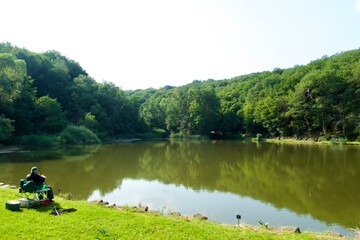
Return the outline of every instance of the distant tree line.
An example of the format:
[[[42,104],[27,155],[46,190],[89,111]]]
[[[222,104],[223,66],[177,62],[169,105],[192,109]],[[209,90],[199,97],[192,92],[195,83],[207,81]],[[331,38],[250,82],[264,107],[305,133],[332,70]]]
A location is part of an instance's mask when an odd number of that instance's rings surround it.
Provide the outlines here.
[[[276,69],[271,72],[254,73],[225,80],[194,81],[190,84],[180,87],[165,86],[159,89],[124,91],[110,82],[98,83],[86,73],[78,63],[63,56],[59,52],[49,51],[42,53],[35,53],[13,46],[9,43],[0,43],[0,144],[24,143],[33,142],[47,136],[52,141],[67,143],[93,143],[125,136],[133,136],[149,133],[160,133],[164,136],[174,135],[185,136],[197,135],[211,137],[230,138],[236,136],[254,136],[259,133],[270,136],[305,137],[322,138],[340,137],[351,139],[358,138],[360,130],[360,50],[354,50],[319,59],[304,66],[297,66],[287,69]]]
[[[260,133],[264,136],[276,137],[315,138],[346,138],[351,141],[359,137],[360,127],[360,50],[352,50],[329,57],[325,56],[304,66],[297,66],[287,69],[276,69],[264,72],[245,75],[226,80],[215,81],[211,79],[206,81],[194,81],[190,84],[180,87],[173,87],[167,86],[158,90],[150,89],[139,91],[132,91],[131,94],[138,96],[142,101],[140,108],[140,116],[150,128],[160,128],[165,130],[170,134],[177,134],[192,135],[197,134],[216,137],[232,137],[237,135],[254,136]]]

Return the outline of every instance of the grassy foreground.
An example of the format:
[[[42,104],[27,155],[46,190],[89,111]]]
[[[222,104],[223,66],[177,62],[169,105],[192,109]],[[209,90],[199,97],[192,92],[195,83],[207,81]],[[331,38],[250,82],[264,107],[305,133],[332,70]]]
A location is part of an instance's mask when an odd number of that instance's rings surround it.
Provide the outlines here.
[[[65,213],[58,216],[50,214],[52,207],[48,206],[29,208],[21,208],[20,211],[10,211],[5,208],[6,201],[18,199],[15,195],[17,190],[5,188],[0,188],[0,201],[2,205],[0,212],[1,219],[0,232],[1,239],[339,239],[339,238],[327,236],[325,233],[321,235],[309,232],[304,232],[300,234],[285,232],[277,230],[268,230],[262,227],[254,227],[241,225],[241,227],[231,226],[227,226],[217,223],[198,220],[192,221],[188,221],[168,215],[164,215],[154,212],[138,213],[128,208],[128,210],[121,210],[111,207],[106,207],[93,203],[89,203],[85,201],[72,201],[56,197],[54,205],[58,208],[76,208],[77,212]],[[107,236],[103,235],[98,229],[105,229],[108,231]]]

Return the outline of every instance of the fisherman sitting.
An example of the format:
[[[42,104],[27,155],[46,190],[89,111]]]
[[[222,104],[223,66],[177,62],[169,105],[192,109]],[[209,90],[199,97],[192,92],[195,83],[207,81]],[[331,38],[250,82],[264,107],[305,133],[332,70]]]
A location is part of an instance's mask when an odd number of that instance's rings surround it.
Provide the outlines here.
[[[47,197],[49,198],[50,202],[51,202],[55,201],[52,199],[54,198],[53,191],[51,187],[44,184],[46,177],[42,175],[38,174],[38,167],[32,167],[30,173],[26,177],[27,182],[32,180],[35,184],[37,189],[42,189],[46,188],[50,190],[47,191]]]

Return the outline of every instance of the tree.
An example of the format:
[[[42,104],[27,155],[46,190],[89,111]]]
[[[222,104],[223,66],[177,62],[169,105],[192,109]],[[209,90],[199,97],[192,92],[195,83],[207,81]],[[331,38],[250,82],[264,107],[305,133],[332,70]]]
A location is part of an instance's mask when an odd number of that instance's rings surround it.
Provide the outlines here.
[[[287,101],[285,97],[281,96],[276,98],[268,96],[257,102],[255,109],[254,116],[254,121],[261,124],[274,136],[279,134],[283,136],[286,134],[286,128],[288,125],[285,114],[287,110]]]
[[[50,98],[49,96],[43,96],[35,101],[36,111],[36,122],[38,123],[36,127],[37,132],[48,133],[56,133],[61,131],[65,128],[66,122],[62,110],[61,105],[57,101],[57,99]]]
[[[0,53],[0,114],[12,115],[12,106],[14,99],[20,96],[22,86],[24,82],[27,78],[26,69],[26,65],[24,61],[20,60],[16,60],[14,56],[10,54],[5,53],[5,54]]]
[[[202,135],[209,136],[211,131],[216,131],[220,115],[220,102],[216,95],[215,91],[211,86],[205,89],[201,89],[198,87],[191,87],[188,92],[189,112],[190,117],[191,121],[189,125],[190,133],[193,134],[198,134]]]
[[[90,112],[89,112],[85,115],[84,119],[79,121],[79,124],[95,132],[98,130],[98,123],[94,115]]]
[[[12,124],[14,121],[5,117],[4,115],[0,115],[0,142],[2,142],[8,139],[11,135],[14,130],[14,128]]]
[[[157,93],[156,95],[152,95],[147,101],[140,106],[140,116],[144,121],[150,129],[158,128],[166,130],[166,112],[165,114],[166,109],[164,107],[164,102],[168,99],[164,96],[160,97]]]

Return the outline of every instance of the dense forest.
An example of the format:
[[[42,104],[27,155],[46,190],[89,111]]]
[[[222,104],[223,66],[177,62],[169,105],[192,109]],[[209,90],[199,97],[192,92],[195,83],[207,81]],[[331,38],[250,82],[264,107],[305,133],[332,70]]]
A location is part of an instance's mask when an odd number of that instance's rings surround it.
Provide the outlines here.
[[[319,138],[325,139],[340,138],[359,141],[360,123],[360,50],[347,51],[330,57],[325,56],[304,66],[295,66],[291,68],[249,74],[225,80],[210,80],[202,81],[196,80],[189,84],[179,87],[168,86],[158,89],[124,91],[110,82],[97,83],[77,62],[66,57],[55,51],[36,53],[14,46],[9,43],[0,43],[0,144],[55,144],[68,143],[72,144],[91,143],[112,140],[122,137],[139,136],[197,136],[227,138],[261,135],[272,137]]]

